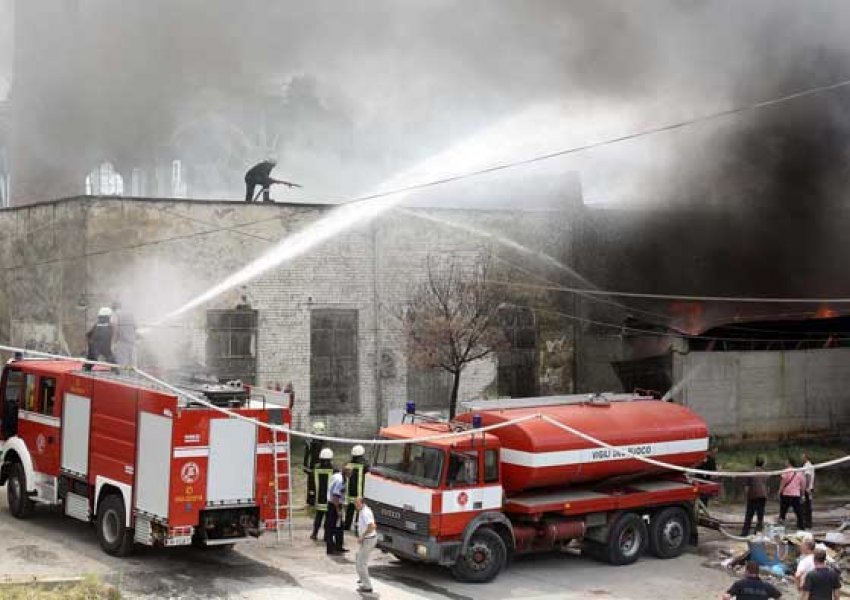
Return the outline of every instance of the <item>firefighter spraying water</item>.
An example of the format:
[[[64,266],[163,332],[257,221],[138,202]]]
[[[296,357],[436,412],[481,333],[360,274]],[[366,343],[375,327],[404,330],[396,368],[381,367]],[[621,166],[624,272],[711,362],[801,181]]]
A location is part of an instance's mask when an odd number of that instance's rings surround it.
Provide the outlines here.
[[[277,179],[271,177],[271,172],[275,167],[277,163],[275,159],[269,159],[256,164],[247,171],[245,177],[246,190],[245,201],[250,202],[256,201],[262,192],[264,202],[268,202],[272,201],[270,197],[270,186],[274,184],[281,184],[290,188],[299,187],[303,187],[298,184]],[[256,195],[254,195],[254,190],[258,187],[260,188]]]

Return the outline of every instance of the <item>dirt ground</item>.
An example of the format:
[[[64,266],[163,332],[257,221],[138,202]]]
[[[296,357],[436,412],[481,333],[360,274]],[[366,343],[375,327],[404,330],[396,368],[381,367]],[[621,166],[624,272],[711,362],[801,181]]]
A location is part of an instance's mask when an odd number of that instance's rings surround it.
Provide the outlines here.
[[[229,552],[183,548],[160,550],[141,548],[128,559],[117,559],[104,554],[99,547],[92,527],[48,510],[40,509],[32,519],[23,522],[12,518],[5,507],[5,491],[0,489],[0,579],[8,581],[73,577],[92,574],[119,587],[127,598],[246,599],[296,598],[300,600],[357,598],[353,551],[357,543],[351,538],[347,543],[353,553],[338,560],[327,557],[322,546],[308,539],[311,520],[305,513],[295,517],[293,538],[276,541],[273,533]],[[457,583],[445,569],[404,564],[378,552],[374,553],[372,571],[375,594],[364,596],[403,600],[417,598],[461,600],[485,597],[492,600],[513,598],[647,600],[714,599],[733,582],[732,576],[722,570],[706,566],[715,555],[717,546],[724,543],[716,532],[702,530],[703,544],[677,559],[663,561],[646,556],[632,566],[614,567],[572,554],[551,553],[518,559],[491,584],[477,585]]]

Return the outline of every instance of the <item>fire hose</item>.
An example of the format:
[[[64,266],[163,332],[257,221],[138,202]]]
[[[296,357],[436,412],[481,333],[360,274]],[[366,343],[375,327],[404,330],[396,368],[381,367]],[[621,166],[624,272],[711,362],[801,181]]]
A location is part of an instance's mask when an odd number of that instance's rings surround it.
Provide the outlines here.
[[[294,430],[286,426],[267,423],[238,413],[183,390],[136,367],[54,354],[5,345],[0,345],[0,350],[22,355],[29,355],[57,360],[67,360],[95,366],[101,366],[131,372],[177,395],[235,419],[241,420],[263,428],[293,436],[343,444],[380,445],[389,445],[419,443],[467,436],[490,431],[532,420],[540,419],[598,447],[612,450],[616,456],[634,459],[657,467],[680,472],[690,475],[731,478],[741,478],[757,476],[776,476],[792,470],[799,471],[807,470],[802,467],[794,469],[780,469],[769,471],[712,471],[675,465],[633,453],[625,448],[615,446],[541,413],[537,413],[491,425],[469,429],[413,438],[397,439],[364,439],[329,436]],[[818,470],[839,465],[850,461],[850,454],[841,457],[812,465],[813,469]]]

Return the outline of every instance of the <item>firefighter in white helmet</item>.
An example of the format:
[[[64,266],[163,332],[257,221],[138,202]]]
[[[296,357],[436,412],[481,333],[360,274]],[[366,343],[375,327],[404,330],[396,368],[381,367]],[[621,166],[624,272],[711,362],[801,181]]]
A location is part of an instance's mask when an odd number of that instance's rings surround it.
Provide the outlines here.
[[[95,361],[102,360],[111,363],[115,362],[112,350],[113,328],[111,321],[112,311],[109,307],[103,307],[99,309],[96,322],[86,334],[87,344],[87,359]],[[86,363],[83,370],[91,370],[92,365]]]
[[[333,453],[330,448],[322,448],[319,454],[319,461],[313,470],[313,482],[315,493],[315,514],[312,533],[310,537],[311,540],[317,540],[318,531],[321,527],[328,509],[327,496],[329,482],[334,471],[332,463]]]
[[[347,465],[351,472],[346,491],[346,503],[345,530],[350,530],[356,512],[355,499],[362,496],[365,482],[365,476],[368,471],[368,464],[365,455],[365,448],[359,444],[352,447],[350,462]]]
[[[322,448],[322,441],[311,437],[309,440],[305,440],[305,449],[302,469],[307,477],[307,495],[306,502],[309,507],[315,505],[315,483],[313,475],[313,471],[320,459],[320,452]],[[323,435],[325,432],[325,424],[320,421],[312,423],[312,432],[316,435]]]

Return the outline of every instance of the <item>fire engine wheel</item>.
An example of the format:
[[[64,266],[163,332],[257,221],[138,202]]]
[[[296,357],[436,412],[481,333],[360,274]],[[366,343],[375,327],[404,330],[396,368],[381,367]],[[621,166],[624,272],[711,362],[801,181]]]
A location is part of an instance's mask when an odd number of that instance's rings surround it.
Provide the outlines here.
[[[9,469],[9,475],[7,483],[7,499],[10,512],[15,518],[22,519],[29,518],[32,514],[34,505],[32,500],[27,494],[26,489],[26,478],[24,469],[21,463],[15,462],[10,464]]]
[[[495,578],[505,565],[507,557],[507,551],[503,540],[496,532],[488,528],[480,528],[473,535],[467,547],[466,551],[459,556],[457,561],[452,567],[452,573],[460,582],[483,583],[488,582]]]
[[[650,521],[649,542],[650,553],[660,558],[671,558],[679,556],[685,549],[690,539],[691,523],[685,511],[678,507],[668,507],[658,512]]]
[[[614,523],[609,532],[609,538],[607,546],[607,561],[613,565],[624,565],[634,563],[644,551],[648,537],[646,524],[640,516],[634,513],[623,513]]]
[[[125,526],[125,510],[123,498],[116,494],[110,494],[102,499],[98,508],[96,526],[98,538],[104,551],[113,556],[127,556],[132,552],[134,542],[132,530]]]

